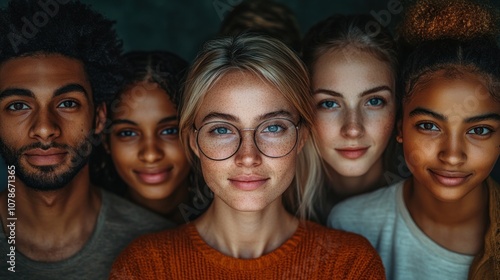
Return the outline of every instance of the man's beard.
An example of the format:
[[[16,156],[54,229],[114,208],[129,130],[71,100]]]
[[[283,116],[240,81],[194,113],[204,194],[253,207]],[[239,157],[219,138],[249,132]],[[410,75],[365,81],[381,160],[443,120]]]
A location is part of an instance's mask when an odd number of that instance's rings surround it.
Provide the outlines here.
[[[60,189],[67,185],[87,163],[92,149],[92,143],[85,137],[74,147],[67,145],[53,143],[49,145],[44,145],[38,142],[22,147],[17,150],[7,146],[0,138],[0,153],[4,158],[7,165],[14,165],[16,169],[16,176],[28,187],[38,191],[51,191]],[[44,150],[51,148],[58,148],[67,151],[70,158],[69,163],[65,163],[49,166],[30,166],[37,170],[34,172],[29,171],[21,165],[20,159],[26,151],[37,148]],[[56,175],[56,170],[68,164],[65,170]]]

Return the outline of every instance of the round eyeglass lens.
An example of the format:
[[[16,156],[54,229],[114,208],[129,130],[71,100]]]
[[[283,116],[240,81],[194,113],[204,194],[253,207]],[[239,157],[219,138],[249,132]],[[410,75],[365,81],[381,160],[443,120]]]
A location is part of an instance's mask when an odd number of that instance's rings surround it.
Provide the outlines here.
[[[253,135],[255,145],[261,153],[269,157],[276,158],[285,156],[293,150],[297,142],[298,136],[297,126],[291,121],[287,119],[276,118],[265,121],[257,126],[255,129],[242,129],[242,131],[254,130]],[[209,122],[200,127],[197,133],[197,139],[198,145],[202,153],[207,157],[213,160],[224,160],[229,158],[237,152],[241,144],[241,134],[240,130],[230,123],[224,122]]]

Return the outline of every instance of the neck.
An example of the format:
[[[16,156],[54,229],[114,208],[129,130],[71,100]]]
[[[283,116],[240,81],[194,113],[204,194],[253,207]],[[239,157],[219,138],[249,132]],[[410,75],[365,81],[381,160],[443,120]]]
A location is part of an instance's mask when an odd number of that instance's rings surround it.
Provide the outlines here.
[[[327,165],[328,166],[326,180],[327,186],[332,189],[338,199],[342,200],[352,196],[357,195],[371,191],[381,187],[387,185],[383,172],[384,172],[382,159],[379,159],[366,173],[359,176],[343,176]]]
[[[181,224],[186,223],[178,207],[181,203],[189,203],[189,198],[190,200],[188,185],[190,180],[187,180],[179,186],[169,195],[162,199],[148,199],[141,195],[132,188],[128,187],[128,194],[131,200],[145,208],[149,210],[165,217],[171,221],[177,224]]]
[[[88,166],[85,166],[68,185],[58,190],[52,191],[37,191],[28,187],[17,178],[15,184],[15,215],[17,219],[16,228],[16,249],[33,260],[56,261],[64,259],[79,251],[91,235],[96,223],[101,204],[100,192],[96,189],[90,187],[88,172]],[[3,223],[9,215],[6,208],[2,207],[0,213]],[[7,202],[8,193],[4,191],[1,195],[1,201]],[[5,222],[4,224],[4,232],[8,232]]]
[[[489,223],[488,219],[489,215],[488,188],[484,185],[477,186],[462,198],[456,201],[446,202],[436,199],[430,191],[413,177],[411,177],[405,182],[404,189],[404,201],[413,219],[420,229],[424,232],[437,243],[450,250],[460,253],[474,255],[482,248],[483,240]]]
[[[213,248],[229,256],[246,259],[259,257],[276,249],[294,234],[298,226],[298,219],[293,216],[286,211],[281,201],[281,197],[261,211],[251,212],[243,212],[234,210],[217,197],[215,197],[211,205],[203,215],[195,221],[195,225],[202,238]]]

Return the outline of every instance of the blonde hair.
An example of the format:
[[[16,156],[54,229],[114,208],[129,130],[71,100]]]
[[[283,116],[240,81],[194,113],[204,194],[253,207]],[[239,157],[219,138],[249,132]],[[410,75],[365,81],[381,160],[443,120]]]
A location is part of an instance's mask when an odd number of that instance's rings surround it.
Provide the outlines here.
[[[260,77],[278,90],[297,111],[301,119],[301,133],[307,133],[307,139],[302,152],[298,155],[296,171],[296,175],[290,187],[283,195],[283,202],[288,211],[302,218],[307,216],[308,205],[304,205],[302,199],[304,190],[314,187],[314,175],[319,167],[311,164],[314,153],[315,145],[311,136],[314,118],[314,110],[312,100],[310,96],[310,83],[306,68],[298,57],[283,43],[276,39],[262,35],[243,34],[238,36],[215,39],[206,43],[196,59],[188,74],[180,107],[180,138],[196,171],[200,173],[200,162],[189,146],[189,137],[194,125],[195,118],[207,93],[219,79],[231,71],[238,70],[247,71]]]

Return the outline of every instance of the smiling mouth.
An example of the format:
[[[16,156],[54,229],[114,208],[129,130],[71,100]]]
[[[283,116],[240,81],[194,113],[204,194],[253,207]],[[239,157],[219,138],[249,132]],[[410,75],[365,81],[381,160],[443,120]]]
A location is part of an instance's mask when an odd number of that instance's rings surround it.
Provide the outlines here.
[[[460,185],[464,183],[470,178],[472,174],[470,173],[451,171],[429,170],[431,174],[440,184],[451,187]]]
[[[169,169],[155,170],[134,170],[134,172],[137,176],[140,181],[146,184],[148,184],[153,185],[162,183],[166,181],[170,176],[172,168],[167,168]]]
[[[250,191],[255,190],[259,188],[267,182],[269,178],[262,177],[258,176],[250,176],[248,177],[242,176],[240,177],[230,178],[229,180],[233,186],[241,190],[248,191]]]
[[[343,157],[349,159],[356,159],[361,157],[368,151],[369,147],[350,147],[346,148],[334,149]]]
[[[51,148],[46,150],[40,149],[36,149],[30,150],[24,153],[24,155],[29,164],[36,166],[54,166],[63,163],[65,159],[68,154],[68,152],[64,150],[56,148]]]

